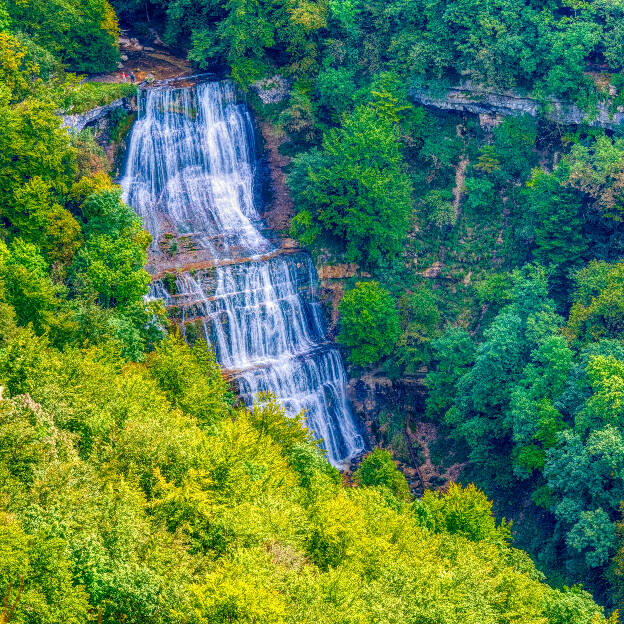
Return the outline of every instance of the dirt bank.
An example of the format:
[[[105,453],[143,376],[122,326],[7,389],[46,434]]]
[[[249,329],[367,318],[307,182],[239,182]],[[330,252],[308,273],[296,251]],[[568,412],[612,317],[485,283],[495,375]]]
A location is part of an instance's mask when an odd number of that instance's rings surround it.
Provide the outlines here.
[[[127,75],[126,81],[130,80],[129,76],[133,72],[137,82],[156,80],[157,81],[190,75],[194,72],[191,64],[186,57],[186,51],[170,47],[163,43],[157,31],[152,29],[149,36],[139,36],[129,30],[123,30],[119,40],[122,61],[115,72],[103,74],[96,74],[89,76],[89,80],[97,82],[124,82],[123,74]]]

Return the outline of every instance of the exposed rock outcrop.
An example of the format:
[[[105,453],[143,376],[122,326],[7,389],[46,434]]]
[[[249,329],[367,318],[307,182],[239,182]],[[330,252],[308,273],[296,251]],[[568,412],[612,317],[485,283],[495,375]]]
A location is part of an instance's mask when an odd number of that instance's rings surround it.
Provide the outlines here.
[[[265,203],[263,217],[271,229],[283,235],[287,233],[290,227],[291,220],[294,214],[294,205],[286,181],[285,167],[289,165],[291,159],[280,152],[280,147],[286,140],[284,133],[280,133],[274,124],[264,121],[260,126],[262,137],[264,143],[265,161],[267,166],[268,178],[266,182],[268,186],[267,190],[269,196],[265,198]],[[290,238],[291,243],[297,243]]]
[[[276,75],[258,81],[252,84],[251,88],[265,105],[278,103],[290,96],[290,82],[280,75]]]
[[[320,280],[335,279],[345,279],[354,277],[360,275],[360,271],[358,265],[354,263],[341,263],[339,264],[324,264],[317,267]]]
[[[607,103],[599,102],[593,112],[584,111],[574,104],[552,99],[545,102],[513,92],[497,92],[468,83],[453,87],[443,92],[421,87],[414,87],[409,90],[409,95],[415,103],[443,110],[450,110],[482,115],[486,115],[489,120],[499,115],[506,116],[527,114],[534,117],[542,115],[549,120],[567,125],[578,125],[584,123],[593,126],[608,128],[624,126],[624,110],[611,111]]]
[[[122,98],[114,101],[110,104],[92,109],[83,114],[67,115],[62,116],[63,125],[72,131],[79,132],[85,128],[94,125],[111,114],[111,112],[117,109],[122,109],[128,112],[136,110],[129,98]]]

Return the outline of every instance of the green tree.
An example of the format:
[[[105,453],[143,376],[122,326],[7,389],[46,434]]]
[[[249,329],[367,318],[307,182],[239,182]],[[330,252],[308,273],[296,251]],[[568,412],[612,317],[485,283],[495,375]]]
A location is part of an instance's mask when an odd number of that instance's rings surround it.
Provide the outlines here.
[[[432,340],[438,335],[441,317],[436,296],[427,285],[423,285],[411,292],[404,294],[399,301],[398,305],[401,328],[401,333],[391,357],[391,368],[402,374],[413,374],[430,362],[432,354],[431,349]]]
[[[72,562],[67,553],[67,545],[63,540],[39,535],[34,536],[26,534],[15,522],[6,517],[0,525],[0,593],[3,605],[0,615],[5,622],[23,624],[32,621],[33,616],[43,619],[51,624],[78,624],[87,620],[89,616],[89,606],[86,593],[83,588],[75,587],[72,581]]]
[[[213,351],[203,342],[199,341],[190,350],[178,333],[169,336],[158,344],[147,360],[148,368],[173,405],[179,407],[186,413],[194,417],[205,426],[215,425],[228,414],[228,403],[231,398],[230,392],[217,363]]]
[[[339,305],[340,319],[340,329],[337,340],[341,344],[349,348],[348,360],[358,366],[366,366],[374,364],[391,353],[400,334],[400,322],[395,302],[390,293],[376,282],[358,282],[354,288],[346,292]]]
[[[358,485],[369,486],[375,486],[385,488],[391,492],[394,496],[400,500],[409,500],[410,496],[409,485],[405,477],[398,469],[389,451],[377,448],[363,459],[360,465],[353,475],[354,480]]]
[[[32,0],[5,0],[7,9],[12,20],[39,44],[54,53],[64,63],[68,64],[72,70],[82,72],[95,72],[110,71],[116,68],[119,57],[117,40],[119,29],[115,13],[107,0],[55,0],[43,3]]]
[[[613,139],[604,135],[600,135],[588,145],[578,142],[573,145],[566,159],[569,168],[568,185],[584,194],[592,202],[593,206],[603,217],[617,221],[621,221],[623,217],[624,205],[624,138]]]
[[[73,283],[76,290],[86,295],[95,295],[103,306],[126,305],[138,301],[147,293],[151,278],[143,268],[146,261],[146,248],[149,241],[123,236],[119,238],[113,238],[108,235],[92,235],[76,255],[73,266]]]
[[[300,89],[295,85],[291,93],[289,101],[289,105],[280,115],[279,121],[286,131],[291,140],[298,144],[302,144],[308,146],[317,141],[320,131],[317,126],[316,109],[316,104],[305,90]],[[300,172],[304,167],[299,167]]]
[[[121,200],[122,190],[117,187],[111,189],[99,190],[89,195],[80,207],[82,215],[86,222],[84,226],[85,235],[89,237],[95,235],[105,235],[115,238],[125,235],[136,235],[141,229],[141,220],[129,206]]]
[[[616,552],[612,559],[608,572],[609,580],[611,588],[614,593],[615,604],[620,608],[624,601],[624,589],[623,585],[624,569],[624,552],[622,543],[624,527],[620,516],[620,520],[616,524],[617,543]]]
[[[59,199],[69,191],[76,168],[76,153],[70,146],[70,140],[67,131],[61,127],[61,120],[55,113],[54,103],[30,98],[12,105],[6,90],[0,89],[0,114],[4,120],[0,130],[0,195],[3,215],[8,208],[14,210],[16,201],[15,192],[25,186],[28,181],[36,177],[49,185],[55,199]]]
[[[531,360],[526,366],[517,386],[512,390],[510,408],[510,417],[512,424],[515,447],[513,451],[514,471],[518,477],[529,476],[534,469],[542,469],[545,463],[546,451],[558,443],[557,433],[567,427],[564,417],[556,406],[568,383],[573,363],[573,353],[562,336],[549,336],[544,339],[531,354]]]
[[[38,68],[28,58],[28,51],[15,36],[6,29],[0,27],[0,82],[8,91],[3,95],[13,102],[20,101],[33,92],[34,84],[37,84]],[[0,19],[9,20],[8,14],[4,13],[7,17]],[[7,11],[1,7],[0,11]],[[1,23],[6,24],[5,20]]]
[[[498,483],[510,485],[512,481],[510,458],[512,447],[512,422],[510,418],[510,403],[512,391],[520,380],[534,349],[560,327],[561,319],[554,313],[554,303],[548,296],[548,286],[543,268],[528,265],[521,270],[514,273],[511,303],[502,309],[484,333],[484,341],[477,347],[474,364],[458,381],[455,405],[447,411],[445,419],[453,428],[453,434],[464,438],[471,449],[471,461],[480,467],[482,482],[487,483],[491,479]]]
[[[624,286],[624,263],[609,263],[594,260],[574,274],[575,289],[567,325],[564,332],[569,339],[582,341],[597,340],[601,338],[620,338],[624,330],[624,311],[621,293]]]
[[[316,79],[316,92],[319,105],[324,118],[336,124],[340,123],[342,116],[353,107],[353,102],[356,89],[354,72],[351,68],[341,67],[339,68],[329,68],[319,73]]]
[[[589,357],[586,367],[586,375],[592,391],[591,396],[586,400],[585,405],[576,415],[575,422],[576,430],[588,432],[600,428],[607,423],[620,428],[624,423],[624,362],[612,356],[597,355]]]
[[[22,238],[37,245],[43,254],[53,262],[58,262],[65,265],[70,263],[75,253],[82,244],[82,238],[80,226],[71,213],[54,201],[51,190],[51,185],[36,177],[27,182],[24,187],[15,190],[15,202],[13,210],[7,210],[7,216],[13,227],[13,232]]]
[[[489,541],[501,544],[507,543],[511,540],[510,524],[504,520],[498,524],[492,512],[492,502],[488,500],[484,493],[472,484],[464,488],[460,484],[451,483],[447,491],[443,493],[430,491],[425,492],[424,496],[414,504],[416,514],[425,525],[437,531],[461,535],[472,541]]]
[[[432,367],[424,380],[428,390],[427,403],[427,416],[440,417],[452,406],[456,395],[457,383],[468,371],[474,360],[475,345],[468,332],[461,328],[448,327],[441,336],[432,342],[433,358],[437,365]]]
[[[561,433],[559,444],[547,452],[544,474],[552,494],[551,509],[557,521],[557,533],[564,538],[568,556],[566,563],[569,571],[577,575],[587,575],[593,568],[604,569],[616,547],[616,530],[615,523],[624,489],[624,446],[620,430],[609,424],[602,428],[592,431],[586,439],[578,433],[570,431]]]
[[[226,11],[213,28],[198,28],[192,32],[192,47],[188,57],[204,69],[217,60],[225,63],[230,66],[233,79],[244,87],[264,76],[266,69],[264,54],[265,49],[272,47],[275,42],[275,30],[276,26],[267,10],[267,4],[258,0],[230,0],[222,10]]]
[[[534,170],[531,178],[527,183],[525,198],[527,202],[526,216],[534,233],[534,248],[532,253],[535,260],[552,271],[551,280],[556,293],[560,298],[565,296],[568,283],[568,274],[580,266],[587,249],[587,243],[582,234],[581,217],[581,199],[575,191],[561,184],[566,172],[563,166],[554,174],[548,174],[539,168]]]
[[[396,256],[402,248],[409,228],[412,208],[411,199],[411,185],[405,170],[395,126],[370,107],[358,107],[352,115],[344,118],[342,128],[329,130],[324,136],[322,153],[318,154],[316,168],[310,167],[308,157],[296,157],[290,179],[297,204],[307,208],[294,219],[292,231],[298,237],[312,243],[320,230],[342,246],[347,260],[374,265]]]
[[[17,238],[11,245],[9,254],[4,247],[5,256],[2,266],[2,273],[6,290],[6,296],[9,303],[14,307],[19,324],[24,325],[32,323],[36,331],[40,333],[49,328],[54,322],[61,302],[59,298],[64,289],[53,283],[48,274],[48,264],[34,245]]]

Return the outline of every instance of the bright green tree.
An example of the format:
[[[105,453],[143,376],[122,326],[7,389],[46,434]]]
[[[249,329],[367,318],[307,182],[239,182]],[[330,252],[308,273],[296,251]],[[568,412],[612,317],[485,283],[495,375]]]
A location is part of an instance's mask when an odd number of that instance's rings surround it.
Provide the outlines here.
[[[376,282],[358,282],[354,288],[346,292],[339,305],[340,319],[340,330],[337,338],[339,343],[349,348],[348,360],[358,366],[366,366],[374,364],[391,353],[400,334],[400,322],[395,302],[390,293]]]
[[[613,264],[602,261],[591,261],[587,266],[575,273],[574,280],[576,286],[573,297],[573,303],[570,311],[567,325],[564,331],[568,339],[585,341],[603,338],[620,338],[624,330],[624,302],[621,295],[624,284],[624,264],[618,262]]]
[[[511,537],[509,524],[503,520],[498,525],[492,511],[492,502],[486,497],[484,493],[472,484],[464,488],[460,484],[451,483],[447,491],[443,493],[431,491],[427,491],[421,499],[414,504],[416,513],[422,520],[424,524],[433,528],[438,531],[443,531],[453,534],[459,534],[472,541],[489,541],[501,544],[508,543]]]
[[[377,448],[363,459],[360,465],[353,475],[354,480],[357,484],[365,486],[375,486],[385,488],[400,500],[408,500],[410,497],[409,485],[405,477],[398,469],[389,451]]]
[[[137,240],[127,236],[116,238],[106,235],[95,235],[90,237],[76,255],[73,266],[73,283],[76,290],[83,294],[96,296],[103,306],[126,305],[140,300],[147,292],[151,278],[145,270],[147,240]]]

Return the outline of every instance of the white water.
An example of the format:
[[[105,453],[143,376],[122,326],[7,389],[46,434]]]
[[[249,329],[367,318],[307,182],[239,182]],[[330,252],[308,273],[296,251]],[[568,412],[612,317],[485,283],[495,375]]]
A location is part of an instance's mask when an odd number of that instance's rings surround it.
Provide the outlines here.
[[[276,246],[261,234],[262,223],[257,212],[254,189],[256,155],[251,120],[245,106],[237,103],[232,85],[218,82],[202,84],[191,89],[153,89],[141,93],[139,118],[133,129],[124,180],[125,200],[135,209],[154,238],[151,253],[158,258],[166,252],[159,247],[174,234],[187,236],[203,260],[213,260],[217,268],[178,273],[174,293],[168,292],[163,281],[154,282],[151,293],[177,309],[182,324],[198,323],[209,343],[213,345],[219,362],[237,378],[243,399],[250,405],[258,392],[273,391],[291,415],[306,409],[307,423],[317,437],[322,438],[330,461],[339,467],[366,448],[346,399],[346,377],[339,351],[328,342],[315,288],[317,275],[307,254],[275,255]]]

